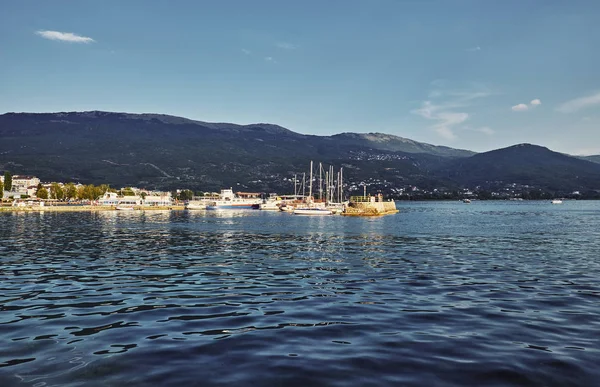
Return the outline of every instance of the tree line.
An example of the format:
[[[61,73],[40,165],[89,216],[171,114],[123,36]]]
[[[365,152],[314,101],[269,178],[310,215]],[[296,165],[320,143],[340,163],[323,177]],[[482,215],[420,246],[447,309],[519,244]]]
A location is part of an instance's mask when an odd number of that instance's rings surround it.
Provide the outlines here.
[[[51,183],[49,190],[40,183],[36,192],[36,196],[41,199],[70,200],[97,200],[107,192],[109,191],[114,192],[118,192],[115,190],[110,188],[108,185],[104,184],[97,186],[90,184],[77,187],[74,183],[70,182],[62,186],[58,183]]]

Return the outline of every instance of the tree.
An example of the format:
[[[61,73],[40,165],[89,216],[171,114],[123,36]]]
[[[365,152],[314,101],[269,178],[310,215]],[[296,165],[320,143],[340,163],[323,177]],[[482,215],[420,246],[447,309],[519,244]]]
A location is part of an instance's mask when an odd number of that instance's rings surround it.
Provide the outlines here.
[[[182,190],[179,196],[179,199],[182,200],[192,200],[193,196],[193,192],[191,190],[187,189],[183,190]]]
[[[1,200],[1,196],[3,195],[4,188],[4,185],[2,181],[0,181],[0,198]]]
[[[126,196],[135,196],[135,194],[131,187],[127,187],[121,190],[121,195]]]
[[[66,184],[63,190],[64,192],[64,197],[67,199],[73,199],[77,197],[77,189],[74,183],[70,183]]]
[[[109,185],[105,184],[102,184],[97,187],[97,197],[100,197],[110,190],[110,189]]]
[[[11,172],[6,171],[4,174],[4,190],[9,191],[13,190],[12,189],[12,175],[9,173]]]
[[[46,188],[42,186],[43,187],[39,187],[36,192],[36,196],[40,199],[48,199],[48,192]]]
[[[92,184],[82,186],[77,189],[77,198],[80,200],[95,200],[100,196],[101,196],[99,189]]]
[[[52,183],[52,184],[50,188],[50,197],[53,199],[62,200],[65,196],[63,188],[57,183]]]

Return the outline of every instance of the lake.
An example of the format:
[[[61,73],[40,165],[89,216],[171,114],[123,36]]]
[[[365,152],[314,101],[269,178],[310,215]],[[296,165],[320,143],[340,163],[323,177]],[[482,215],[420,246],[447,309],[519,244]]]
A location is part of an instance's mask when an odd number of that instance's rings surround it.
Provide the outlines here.
[[[170,211],[0,213],[0,386],[189,386],[374,386],[395,385],[412,386],[599,385],[600,374],[600,201],[568,201],[556,206],[548,202],[476,201],[468,205],[460,202],[399,202],[399,214],[375,218],[294,216],[289,214],[255,211],[220,212]]]

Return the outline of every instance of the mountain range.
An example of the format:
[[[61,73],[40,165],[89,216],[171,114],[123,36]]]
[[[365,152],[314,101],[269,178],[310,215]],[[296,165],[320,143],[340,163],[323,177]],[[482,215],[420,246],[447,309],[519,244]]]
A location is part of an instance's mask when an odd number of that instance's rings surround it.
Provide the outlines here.
[[[344,169],[344,182],[358,184],[369,182],[379,189],[412,186],[431,189],[443,187],[448,189],[481,186],[489,189],[515,183],[558,192],[577,190],[600,190],[600,156],[578,157],[562,154],[537,145],[523,144],[482,153],[422,143],[405,138],[379,133],[343,133],[330,136],[303,135],[277,125],[263,123],[244,125],[205,122],[161,114],[137,114],[92,111],[52,113],[7,113],[0,116],[0,169],[14,173],[36,175],[44,181],[69,181],[98,184],[107,183],[118,187],[127,185],[161,189],[188,188],[197,191],[217,190],[226,186],[241,190],[288,192],[294,189],[289,179],[308,171],[309,160]]]

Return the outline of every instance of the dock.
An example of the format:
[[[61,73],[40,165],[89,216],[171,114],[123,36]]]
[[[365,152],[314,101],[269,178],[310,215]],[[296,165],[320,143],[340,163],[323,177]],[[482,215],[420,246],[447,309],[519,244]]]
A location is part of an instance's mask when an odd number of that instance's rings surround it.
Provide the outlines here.
[[[393,200],[384,201],[382,195],[381,194],[374,196],[355,196],[351,197],[348,205],[342,213],[345,216],[380,216],[398,213],[399,212],[396,208],[395,203]]]

